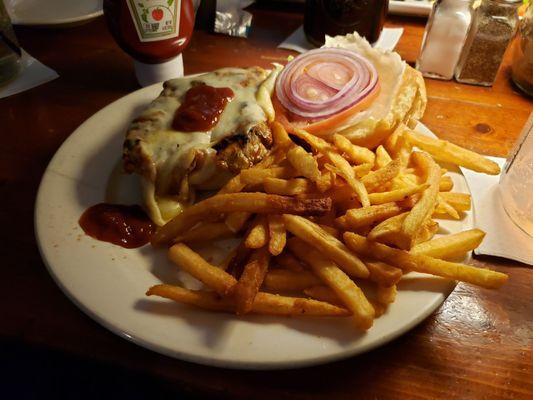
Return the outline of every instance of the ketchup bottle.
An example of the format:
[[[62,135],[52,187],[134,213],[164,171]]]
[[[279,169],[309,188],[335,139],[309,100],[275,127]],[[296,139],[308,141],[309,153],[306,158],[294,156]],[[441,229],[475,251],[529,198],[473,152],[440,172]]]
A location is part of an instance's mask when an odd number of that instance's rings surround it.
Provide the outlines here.
[[[191,0],[104,0],[104,12],[109,30],[121,48],[134,58],[135,73],[140,85],[145,86],[172,78],[183,76],[183,66],[182,53],[190,41],[194,24],[194,10]]]

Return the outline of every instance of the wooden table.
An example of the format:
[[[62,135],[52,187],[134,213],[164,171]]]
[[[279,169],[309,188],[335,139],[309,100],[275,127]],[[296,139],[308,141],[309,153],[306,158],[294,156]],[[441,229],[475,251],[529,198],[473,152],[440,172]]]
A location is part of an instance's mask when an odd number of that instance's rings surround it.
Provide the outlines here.
[[[413,330],[391,343],[369,353],[343,361],[306,369],[272,372],[234,371],[199,366],[162,356],[120,339],[84,315],[61,292],[47,273],[37,250],[33,230],[33,208],[39,181],[47,164],[60,145],[76,127],[100,108],[138,88],[129,58],[114,44],[101,18],[87,24],[67,29],[40,29],[18,28],[17,33],[24,48],[60,74],[59,79],[18,95],[0,100],[0,115],[2,138],[0,162],[0,232],[2,245],[0,342],[4,348],[16,346],[75,356],[81,362],[90,360],[118,371],[133,371],[189,393],[234,398],[427,398],[496,399],[533,398],[533,270],[516,262],[490,257],[476,257],[473,264],[491,267],[510,274],[509,283],[496,292],[460,284],[436,312]],[[533,103],[519,94],[509,83],[508,58],[493,88],[484,88],[431,80],[426,81],[429,100],[424,122],[439,136],[486,154],[505,157],[533,108]],[[299,9],[280,11],[256,7],[252,32],[248,40],[197,32],[184,55],[186,73],[206,71],[225,66],[269,65],[272,61],[282,61],[290,52],[275,47],[303,22]],[[411,64],[418,56],[425,20],[395,17],[386,22],[390,26],[402,26],[406,29],[396,50]]]

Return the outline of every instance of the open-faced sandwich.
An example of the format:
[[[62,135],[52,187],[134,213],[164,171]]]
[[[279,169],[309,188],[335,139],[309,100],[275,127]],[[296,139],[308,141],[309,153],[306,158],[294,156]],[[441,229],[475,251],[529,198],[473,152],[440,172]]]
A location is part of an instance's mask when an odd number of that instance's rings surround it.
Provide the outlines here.
[[[165,82],[163,91],[130,126],[124,145],[123,159],[126,171],[141,175],[145,207],[154,223],[162,225],[195,201],[197,190],[217,190],[235,174],[256,164],[270,151],[272,140],[269,123],[276,117],[290,132],[295,128],[302,128],[313,134],[322,136],[340,133],[356,144],[372,148],[380,144],[398,124],[421,116],[425,106],[425,91],[423,81],[419,73],[404,62],[397,53],[372,48],[367,41],[355,34],[327,39],[325,47],[296,57],[283,68],[278,64],[271,72],[256,66],[248,69],[226,68],[196,76],[176,79]]]

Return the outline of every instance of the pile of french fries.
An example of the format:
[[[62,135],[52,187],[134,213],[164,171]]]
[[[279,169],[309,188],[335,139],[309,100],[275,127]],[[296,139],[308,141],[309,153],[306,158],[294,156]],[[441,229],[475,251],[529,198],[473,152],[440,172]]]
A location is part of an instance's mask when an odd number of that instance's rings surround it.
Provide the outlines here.
[[[203,283],[205,290],[195,290],[163,284],[154,286],[146,293],[209,310],[231,312],[241,315],[249,313],[290,316],[303,315],[307,316],[350,317],[358,329],[367,330],[395,299],[397,291],[396,285],[405,273],[416,271],[489,288],[497,288],[507,281],[507,274],[450,261],[464,256],[481,243],[485,233],[476,229],[434,238],[439,228],[438,218],[458,219],[471,207],[469,194],[451,192],[454,183],[435,159],[486,173],[499,174],[499,166],[478,154],[442,140],[427,137],[402,124],[374,151],[353,144],[343,136],[318,137],[297,129],[289,135],[280,124],[272,122],[274,146],[271,153],[256,166],[242,171],[225,185],[217,194],[193,205],[157,231],[151,240],[154,246],[170,246],[168,254],[173,263]],[[220,265],[212,265],[189,247],[229,237],[240,237],[240,243]]]

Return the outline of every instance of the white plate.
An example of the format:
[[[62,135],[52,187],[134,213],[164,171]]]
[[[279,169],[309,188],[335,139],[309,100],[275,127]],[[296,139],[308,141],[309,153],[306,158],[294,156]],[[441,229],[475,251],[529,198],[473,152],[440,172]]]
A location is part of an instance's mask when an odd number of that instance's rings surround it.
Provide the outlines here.
[[[43,177],[36,202],[35,221],[36,236],[42,256],[53,278],[69,298],[88,315],[115,333],[142,346],[173,357],[203,364],[233,368],[264,369],[290,368],[318,364],[349,357],[374,348],[392,340],[415,326],[432,313],[444,300],[454,287],[454,282],[418,274],[409,275],[400,283],[397,300],[367,333],[358,333],[348,319],[286,318],[259,316],[238,317],[231,315],[206,312],[161,299],[143,296],[148,287],[161,282],[175,283],[182,279],[175,266],[166,260],[165,251],[146,247],[129,250],[87,237],[78,225],[78,219],[85,209],[104,200],[130,204],[138,201],[136,177],[121,175],[120,170],[121,147],[126,128],[131,118],[160,92],[162,85],[156,84],[131,93],[101,110],[80,126],[63,144],[50,163]],[[472,227],[472,215],[468,213],[463,221],[442,221],[443,230],[454,232]],[[464,179],[459,173],[452,173],[456,191],[469,192]]]
[[[5,5],[13,24],[26,25],[36,25],[45,26],[71,24],[77,23],[95,18],[103,14],[102,0],[6,0]]]

